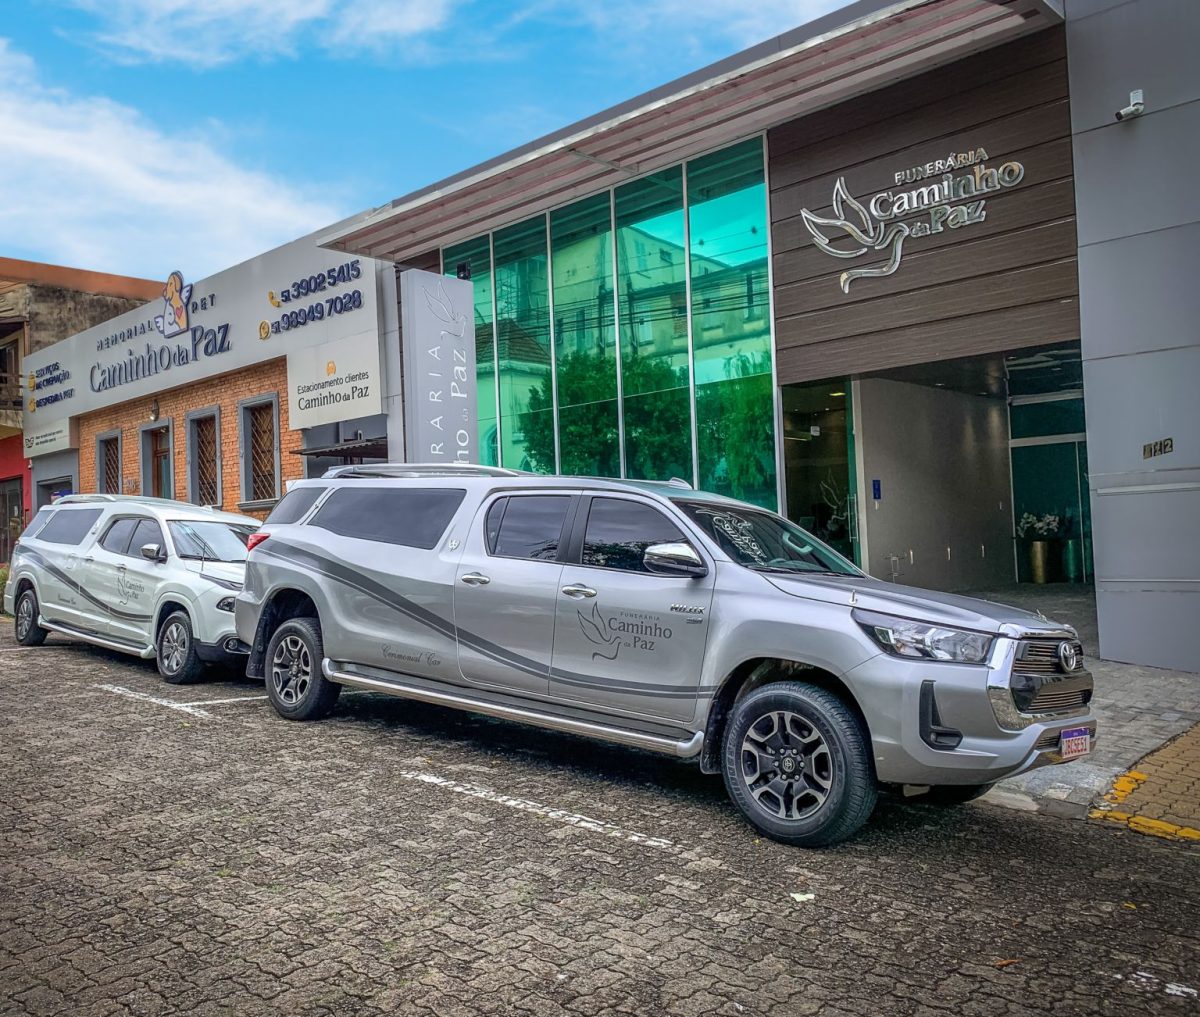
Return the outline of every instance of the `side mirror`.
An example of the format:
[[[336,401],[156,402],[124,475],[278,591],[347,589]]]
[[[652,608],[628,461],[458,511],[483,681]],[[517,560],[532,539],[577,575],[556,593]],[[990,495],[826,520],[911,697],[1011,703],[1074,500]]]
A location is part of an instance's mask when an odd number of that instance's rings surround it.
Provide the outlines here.
[[[166,560],[166,555],[161,545],[154,543],[149,543],[144,545],[139,549],[142,557],[154,562],[161,562]]]
[[[691,577],[704,577],[709,571],[697,552],[690,544],[683,542],[671,542],[651,545],[646,548],[643,555],[643,561],[647,569],[651,572],[662,574]]]

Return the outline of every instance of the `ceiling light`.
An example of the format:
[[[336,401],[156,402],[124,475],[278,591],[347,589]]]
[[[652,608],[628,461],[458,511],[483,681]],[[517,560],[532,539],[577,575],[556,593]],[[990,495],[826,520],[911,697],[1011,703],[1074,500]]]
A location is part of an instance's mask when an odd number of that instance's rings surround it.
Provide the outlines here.
[[[832,397],[841,397],[845,395],[845,391],[835,391],[828,394]]]

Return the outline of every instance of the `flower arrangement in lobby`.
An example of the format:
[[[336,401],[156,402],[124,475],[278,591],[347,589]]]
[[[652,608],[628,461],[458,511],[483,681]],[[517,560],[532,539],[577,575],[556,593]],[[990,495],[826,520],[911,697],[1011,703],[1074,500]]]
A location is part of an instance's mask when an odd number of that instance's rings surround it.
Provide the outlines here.
[[[1016,533],[1019,539],[1049,540],[1058,538],[1061,534],[1062,522],[1060,515],[1047,513],[1039,516],[1026,512],[1019,520],[1016,527]]]

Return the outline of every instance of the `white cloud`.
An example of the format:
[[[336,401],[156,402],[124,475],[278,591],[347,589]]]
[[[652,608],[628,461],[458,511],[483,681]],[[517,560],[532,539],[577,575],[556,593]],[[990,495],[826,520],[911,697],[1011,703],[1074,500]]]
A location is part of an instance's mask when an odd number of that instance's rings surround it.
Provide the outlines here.
[[[0,135],[6,151],[0,167],[0,246],[29,258],[156,278],[177,267],[195,277],[223,268],[337,220],[345,212],[266,173],[244,168],[212,146],[207,139],[149,122],[135,110],[102,98],[74,96],[41,83],[34,62],[0,37]]]
[[[92,40],[113,58],[126,63],[175,63],[190,67],[212,67],[247,57],[293,56],[300,47],[325,47],[338,54],[384,49],[440,28],[447,19],[449,0],[65,0],[94,17],[99,26]]]

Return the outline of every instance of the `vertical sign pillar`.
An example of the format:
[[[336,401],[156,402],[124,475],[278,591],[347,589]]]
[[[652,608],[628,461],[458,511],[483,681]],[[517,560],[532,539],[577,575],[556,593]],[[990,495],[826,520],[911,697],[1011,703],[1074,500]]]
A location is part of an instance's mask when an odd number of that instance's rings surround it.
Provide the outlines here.
[[[468,280],[459,280],[416,269],[402,272],[399,278],[405,414],[405,460],[416,463],[476,463],[480,461],[474,325],[473,284]]]

